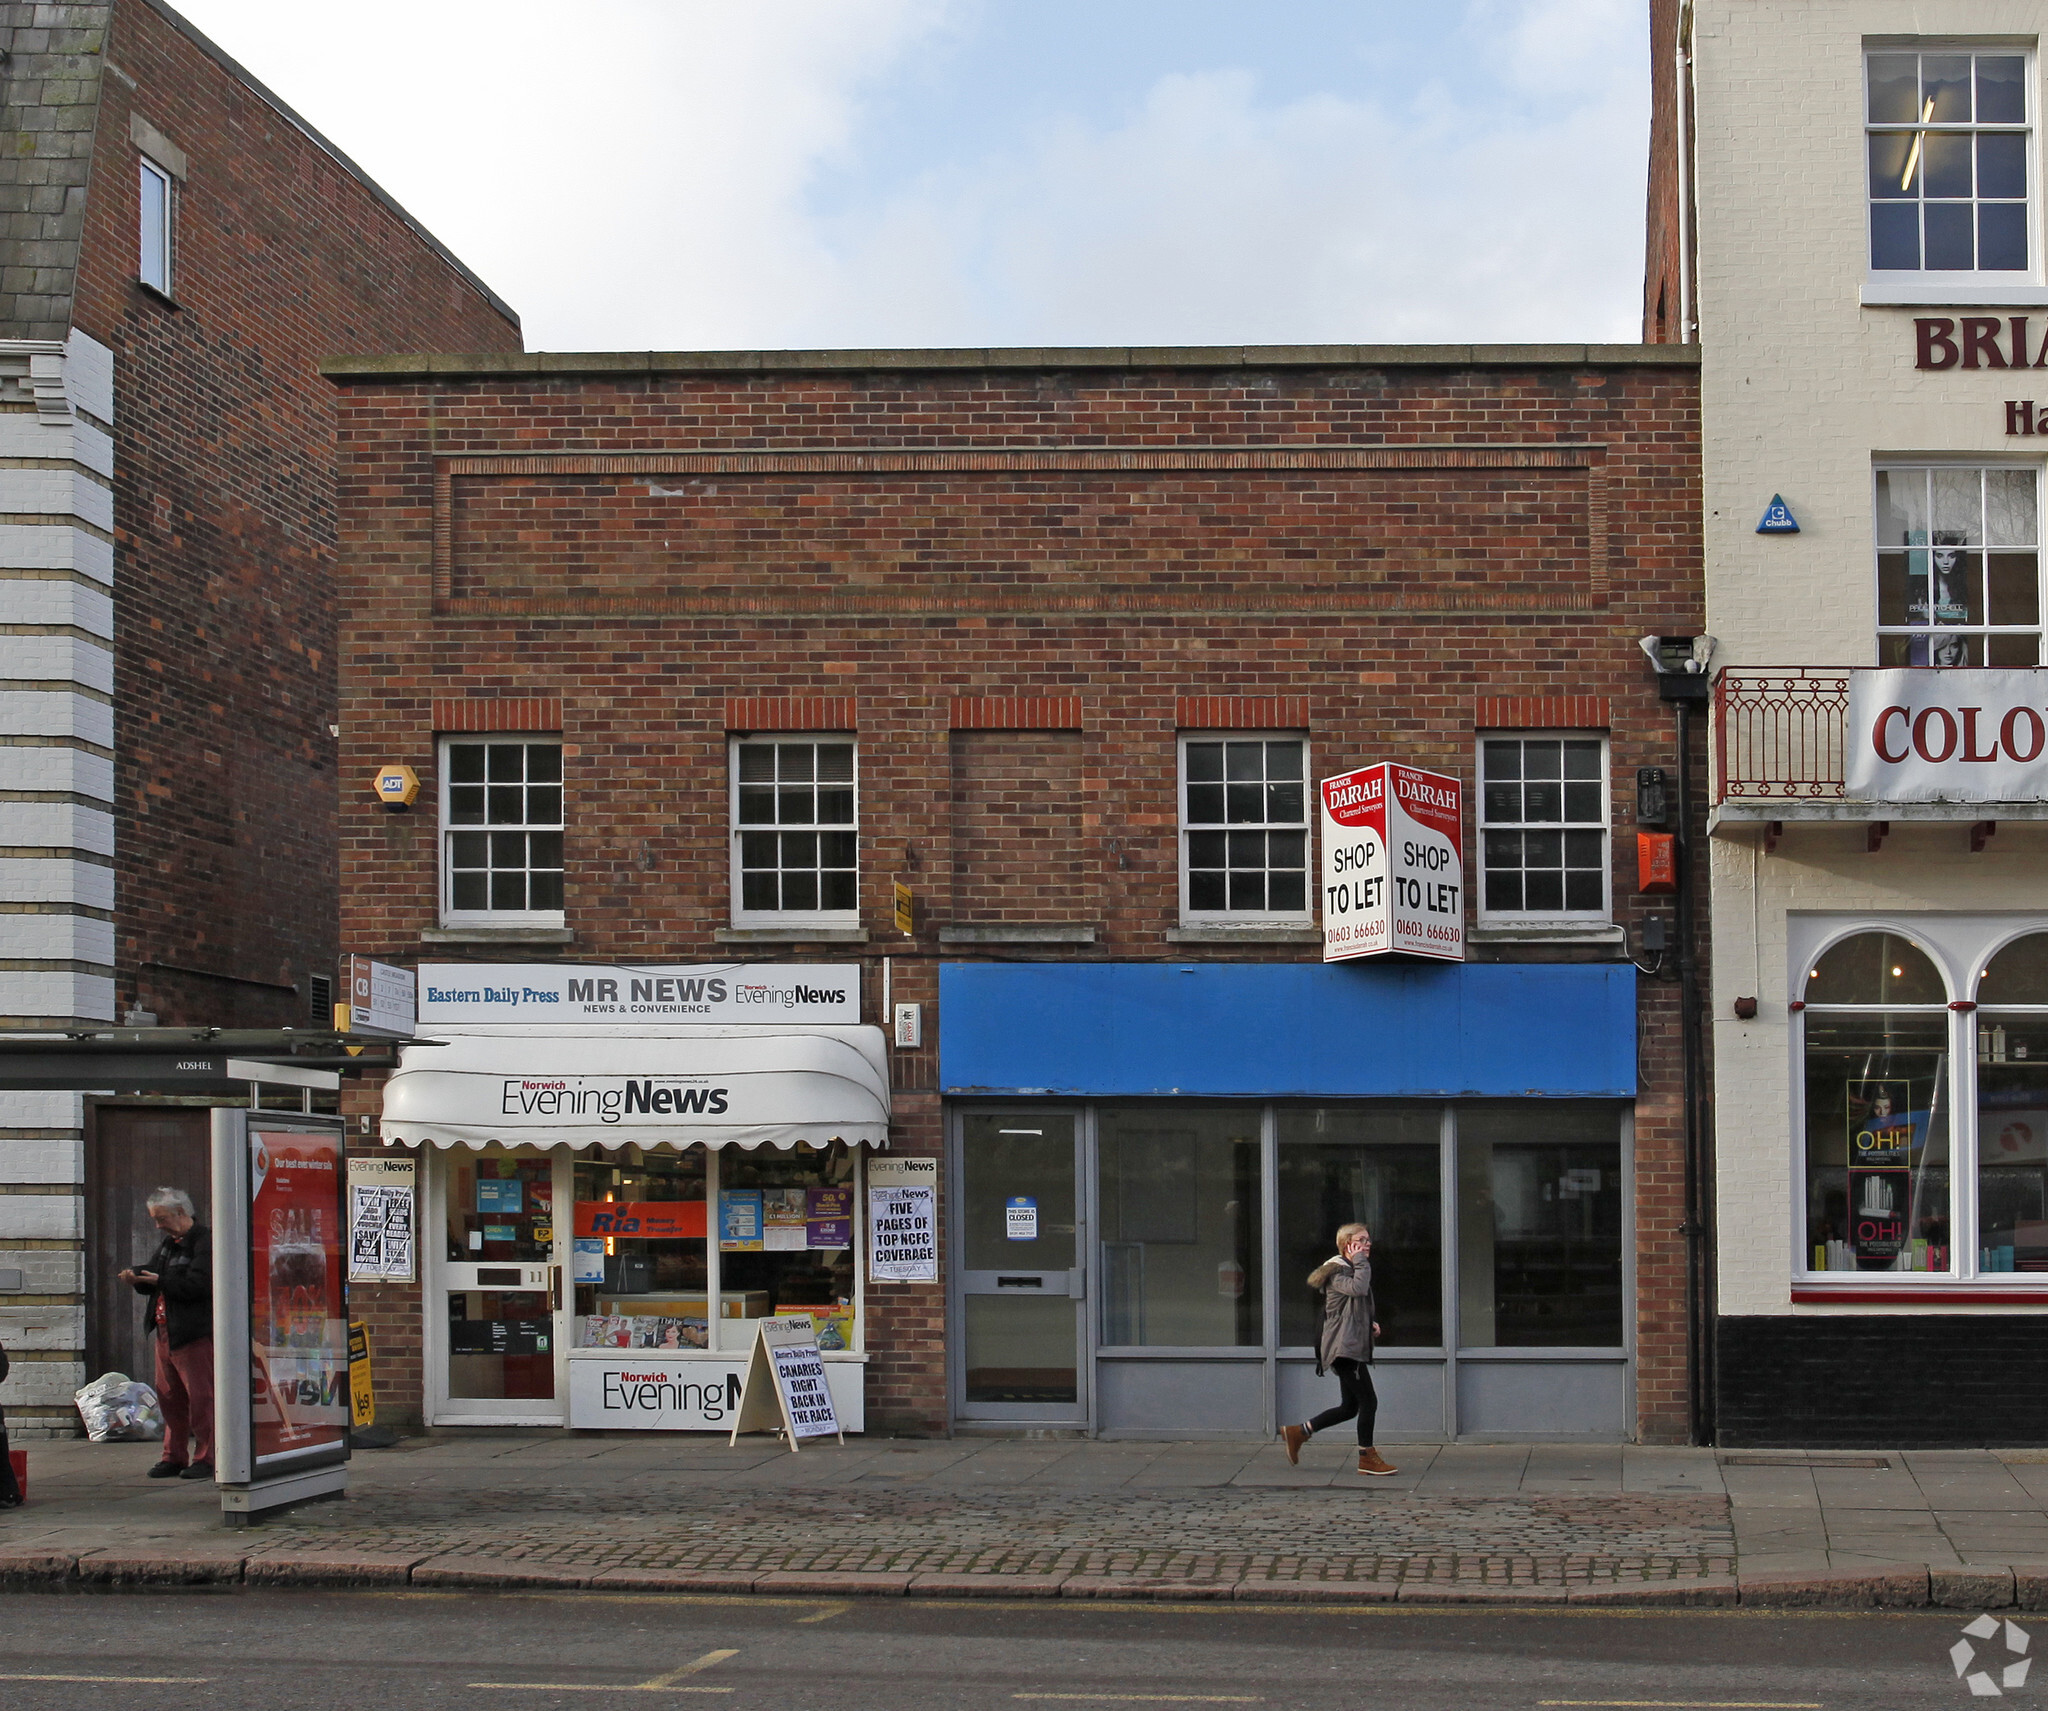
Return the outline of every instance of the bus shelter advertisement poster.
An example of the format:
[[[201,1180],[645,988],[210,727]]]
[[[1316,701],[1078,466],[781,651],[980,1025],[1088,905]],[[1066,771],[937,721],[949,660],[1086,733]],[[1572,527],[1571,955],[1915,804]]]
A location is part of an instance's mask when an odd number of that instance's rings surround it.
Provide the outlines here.
[[[253,1452],[257,1464],[343,1446],[349,1417],[348,1352],[344,1282],[346,1258],[342,1225],[343,1141],[339,1135],[274,1129],[250,1135]]]

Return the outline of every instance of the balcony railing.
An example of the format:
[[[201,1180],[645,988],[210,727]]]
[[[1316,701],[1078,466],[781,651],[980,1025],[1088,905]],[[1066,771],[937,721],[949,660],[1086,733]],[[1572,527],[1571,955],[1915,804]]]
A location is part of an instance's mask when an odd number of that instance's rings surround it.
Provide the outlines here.
[[[1803,668],[1764,672],[1723,670],[1714,692],[1715,801],[1819,801],[1844,799],[1844,738],[1850,681],[1847,668]]]

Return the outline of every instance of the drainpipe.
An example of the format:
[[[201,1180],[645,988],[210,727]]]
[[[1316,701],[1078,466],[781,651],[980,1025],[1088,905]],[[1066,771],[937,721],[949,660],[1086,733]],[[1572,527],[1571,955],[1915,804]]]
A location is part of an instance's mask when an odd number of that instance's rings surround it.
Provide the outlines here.
[[[1675,188],[1678,245],[1679,331],[1681,344],[1697,343],[1698,327],[1693,311],[1692,228],[1694,164],[1692,160],[1690,114],[1692,90],[1691,67],[1692,0],[1680,0],[1675,45],[1674,113],[1676,155]]]

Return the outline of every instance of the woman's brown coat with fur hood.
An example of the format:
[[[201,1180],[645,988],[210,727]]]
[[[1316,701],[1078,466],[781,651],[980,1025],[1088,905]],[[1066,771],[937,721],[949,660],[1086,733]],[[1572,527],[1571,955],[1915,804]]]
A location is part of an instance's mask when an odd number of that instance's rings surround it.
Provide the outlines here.
[[[1321,1376],[1337,1358],[1369,1363],[1373,1357],[1375,1308],[1369,1259],[1350,1262],[1335,1255],[1318,1266],[1308,1277],[1309,1286],[1325,1293],[1324,1319],[1317,1350],[1317,1372]]]

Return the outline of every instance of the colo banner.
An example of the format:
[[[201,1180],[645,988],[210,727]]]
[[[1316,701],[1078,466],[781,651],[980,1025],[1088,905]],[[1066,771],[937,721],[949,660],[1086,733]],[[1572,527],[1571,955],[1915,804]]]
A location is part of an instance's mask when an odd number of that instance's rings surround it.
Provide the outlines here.
[[[870,1281],[937,1281],[936,1208],[937,1160],[913,1158],[872,1158],[867,1164],[869,1253],[868,1270]]]
[[[1851,671],[1843,760],[1847,798],[1875,802],[1995,802],[2048,800],[2048,703],[2042,700],[2038,671],[2020,669],[1885,669]]]
[[[1321,781],[1321,867],[1325,962],[1399,953],[1461,962],[1464,958],[1462,832],[1462,785],[1459,779],[1393,763],[1380,763]]]
[[[859,966],[853,965],[617,965],[421,964],[418,975],[418,1025],[481,1023],[591,1025],[666,1023],[859,1023],[860,1014]]]

